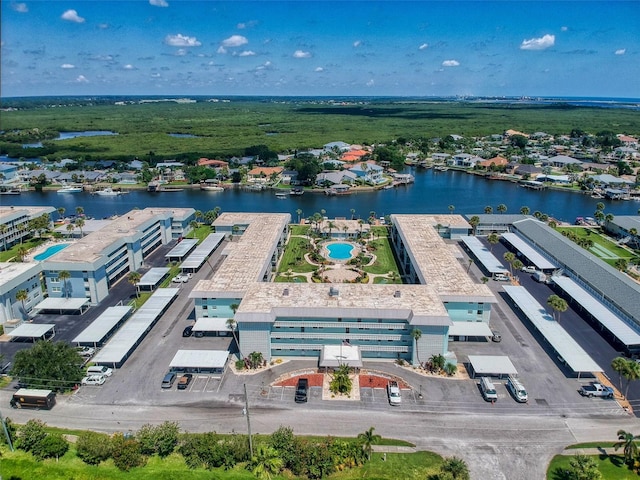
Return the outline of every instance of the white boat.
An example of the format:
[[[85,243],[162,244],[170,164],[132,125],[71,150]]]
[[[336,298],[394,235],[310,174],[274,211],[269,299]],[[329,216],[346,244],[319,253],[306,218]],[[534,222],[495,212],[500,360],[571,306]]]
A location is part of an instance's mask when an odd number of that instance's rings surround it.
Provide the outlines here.
[[[123,193],[119,191],[115,191],[108,187],[107,188],[93,192],[97,195],[104,196],[117,196],[122,194]]]
[[[224,188],[216,185],[208,185],[202,184],[200,187],[201,190],[206,191],[213,191],[215,192],[224,191]]]
[[[280,199],[284,199],[288,198],[289,194],[288,192],[279,192],[275,193],[275,196]]]
[[[83,191],[83,188],[79,186],[67,186],[57,190],[57,193],[78,193]]]

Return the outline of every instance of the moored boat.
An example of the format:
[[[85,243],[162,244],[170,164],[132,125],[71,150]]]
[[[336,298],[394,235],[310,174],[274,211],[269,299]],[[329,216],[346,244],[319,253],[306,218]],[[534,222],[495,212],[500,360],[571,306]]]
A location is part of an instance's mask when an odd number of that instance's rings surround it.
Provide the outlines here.
[[[108,187],[101,190],[100,190],[93,192],[97,195],[102,196],[118,196],[122,194],[122,192],[113,190],[112,188]]]
[[[78,193],[83,191],[83,188],[80,186],[66,186],[56,191],[58,192],[56,193]]]

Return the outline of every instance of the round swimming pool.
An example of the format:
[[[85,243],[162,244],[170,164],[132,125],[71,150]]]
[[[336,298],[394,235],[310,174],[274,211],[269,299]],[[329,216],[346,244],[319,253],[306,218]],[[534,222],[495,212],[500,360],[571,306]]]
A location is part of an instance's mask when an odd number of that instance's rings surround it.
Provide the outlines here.
[[[325,245],[328,252],[328,258],[335,260],[346,260],[352,258],[352,253],[354,249],[354,245],[350,243],[340,242],[336,242]]]

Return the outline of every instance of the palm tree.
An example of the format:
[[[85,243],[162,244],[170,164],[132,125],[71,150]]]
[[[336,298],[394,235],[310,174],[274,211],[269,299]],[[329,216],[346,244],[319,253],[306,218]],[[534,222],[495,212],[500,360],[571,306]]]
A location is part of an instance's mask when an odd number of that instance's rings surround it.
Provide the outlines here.
[[[624,430],[618,430],[617,437],[619,441],[613,445],[616,452],[619,448],[623,448],[623,454],[625,463],[629,465],[631,464],[638,453],[638,448],[636,442],[640,437]]]
[[[82,228],[85,224],[85,220],[82,218],[78,218],[77,220],[76,218],[75,225],[80,229],[81,235],[81,239],[83,236],[83,232]]]
[[[195,233],[199,226],[199,223],[195,220],[194,220],[189,223],[191,224],[189,224],[195,236]]]
[[[261,443],[257,448],[256,453],[251,460],[251,472],[259,479],[271,480],[272,475],[277,475],[281,470],[283,466],[283,461],[278,451],[271,447]]]
[[[26,290],[22,289],[17,291],[15,296],[16,300],[20,301],[22,305],[23,310],[26,314],[25,300],[29,299],[28,298],[28,293]]]
[[[448,206],[448,211],[449,209],[450,214],[453,214],[455,210],[455,206],[451,204],[451,205]]]
[[[509,265],[511,275],[513,275],[513,263],[516,259],[516,257],[514,253],[510,252],[505,252],[503,256],[504,259]]]
[[[555,320],[559,323],[560,319],[560,314],[568,309],[568,305],[566,301],[560,297],[556,295],[552,295],[548,298],[547,303],[553,310],[553,315]]]
[[[530,211],[530,208],[527,206],[522,206],[520,210],[520,213],[523,215],[529,215]]]
[[[72,232],[75,228],[75,225],[73,223],[69,223],[68,225],[67,223],[66,230],[69,232],[70,236],[73,236]]]
[[[226,322],[226,326],[231,332],[238,349],[239,354],[240,358],[244,358],[240,349],[239,340],[237,336],[237,323],[234,318],[229,318]],[[234,316],[239,306],[238,304],[231,304],[230,307],[232,309]]]
[[[497,207],[497,211],[501,214],[505,213],[507,210],[507,206],[504,204],[499,204]]]
[[[81,206],[79,206],[75,209],[77,217],[78,216],[80,216],[84,214],[84,208]]]
[[[371,427],[363,433],[358,434],[357,438],[361,441],[363,450],[367,456],[367,460],[371,460],[371,457],[373,449],[372,446],[382,439],[380,435],[374,434],[375,427]]]
[[[623,389],[623,385],[622,380],[624,372],[626,371],[628,362],[626,358],[622,357],[617,357],[612,360],[611,365],[612,369],[619,375],[619,386],[621,391]]]
[[[58,273],[58,279],[63,281],[63,285],[65,297],[65,299],[68,299],[68,294],[69,294],[67,286],[67,280],[72,277],[71,276],[70,272],[66,270],[63,270]]]
[[[302,209],[297,208],[296,212],[298,216],[298,224],[300,224],[301,218],[302,213],[303,213]]]
[[[353,220],[355,218],[355,214],[356,210],[352,208],[350,210],[351,216],[351,220]]]
[[[16,252],[16,254],[20,262],[24,262],[24,260],[28,253],[28,249],[22,245],[20,246],[19,246]]]
[[[598,202],[596,205],[596,209],[599,211],[603,211],[605,208],[605,204],[602,202]]]
[[[491,206],[486,206],[484,209],[484,213],[487,214],[492,214],[493,212],[493,207]]]
[[[141,275],[140,273],[135,271],[131,271],[128,276],[128,281],[133,285],[136,290],[136,297],[139,298],[139,292],[137,288],[137,284],[139,283],[141,279]]]
[[[411,337],[413,338],[416,352],[416,357],[418,361],[418,365],[419,364],[421,363],[419,357],[418,342],[420,339],[422,335],[422,331],[418,328],[414,328],[411,332]]]
[[[331,238],[332,230],[333,229],[337,226],[336,225],[334,222],[330,221],[327,222],[327,227],[329,234],[329,238]]]
[[[469,480],[470,478],[468,467],[465,461],[459,458],[454,456],[444,460],[440,467],[440,471],[444,473],[448,473],[453,480]]]
[[[609,213],[605,215],[605,221],[608,222],[612,222],[614,219],[614,215],[610,213]]]
[[[487,238],[487,240],[490,245],[490,251],[492,251],[493,246],[498,243],[499,243],[499,236],[495,233],[491,233]]]
[[[519,259],[515,259],[512,263],[512,267],[517,271],[518,271],[522,269],[524,265]]]
[[[480,222],[480,218],[476,215],[475,215],[470,218],[468,223],[472,226],[474,236],[476,233],[476,229],[478,225]]]
[[[622,258],[618,258],[615,263],[615,268],[622,272],[626,271],[628,267],[628,263],[626,259]]]
[[[194,217],[196,221],[199,221],[204,218],[204,215],[202,211],[200,210],[196,210],[194,213]]]
[[[640,379],[640,363],[638,363],[634,360],[627,360],[627,367],[623,373],[623,377],[627,380],[627,384],[625,390],[625,398],[628,398],[628,392],[631,382]]]
[[[66,210],[64,207],[58,207],[57,210],[58,215],[59,213],[59,218],[62,219]]]

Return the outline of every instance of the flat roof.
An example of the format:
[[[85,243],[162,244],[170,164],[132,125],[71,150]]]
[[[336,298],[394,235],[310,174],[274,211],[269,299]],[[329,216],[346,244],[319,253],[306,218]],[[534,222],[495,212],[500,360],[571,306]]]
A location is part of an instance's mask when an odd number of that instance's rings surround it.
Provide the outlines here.
[[[481,241],[476,236],[463,236],[459,238],[473,254],[487,271],[492,274],[501,273],[509,274],[509,272],[503,265]]]
[[[229,352],[220,350],[178,350],[171,361],[169,365],[170,368],[216,368],[220,369],[224,368],[228,360]]]
[[[24,323],[15,329],[7,333],[8,336],[18,338],[37,338],[42,337],[55,328],[55,324],[40,324]]]
[[[506,240],[540,270],[548,270],[557,269],[558,266],[546,258],[530,245],[514,233],[502,233],[502,237]]]
[[[454,321],[452,326],[449,327],[448,336],[473,336],[477,337],[484,336],[491,336],[492,332],[489,323],[483,322]]]
[[[362,284],[267,283],[254,283],[247,288],[246,293],[236,312],[235,319],[239,322],[274,322],[278,317],[313,318],[339,317],[362,318],[401,319],[408,321],[412,325],[424,325],[447,326],[451,325],[451,320],[443,303],[436,292],[428,285]]]
[[[602,372],[603,370],[561,326],[535,299],[524,287],[518,286],[503,286],[504,290],[536,328],[551,345],[573,371],[578,373],[583,372]]]
[[[153,267],[143,275],[137,285],[138,287],[143,286],[155,287],[170,271],[170,267]]]
[[[221,233],[212,233],[207,236],[185,260],[180,266],[182,270],[188,269],[192,269],[196,270],[200,268],[207,258],[219,245],[225,237],[225,234]]]
[[[41,269],[39,262],[0,262],[0,286],[5,285],[17,278],[33,269],[34,269],[33,274],[38,273]]]
[[[469,355],[468,358],[474,373],[481,375],[489,375],[493,374],[498,375],[517,375],[517,371],[515,367],[508,356],[473,355]]]
[[[94,363],[103,364],[116,365],[121,364],[135,347],[143,336],[147,333],[179,292],[179,288],[160,288],[154,292],[144,305],[138,310],[134,314],[93,358]]]
[[[271,269],[271,260],[281,236],[291,219],[291,214],[226,212],[220,215],[213,224],[214,227],[226,228],[231,229],[235,226],[247,227],[241,235],[234,235],[233,240],[226,245],[223,253],[226,257],[210,280],[200,280],[190,294],[190,298],[203,298],[224,296],[234,298],[241,298],[248,286],[256,282],[262,282],[265,273]]]
[[[121,322],[123,318],[127,316],[131,312],[132,308],[131,306],[113,306],[108,308],[99,316],[77,336],[73,340],[74,343],[91,343],[93,344],[100,343],[113,328]]]
[[[44,262],[62,262],[83,263],[95,261],[102,256],[104,251],[116,241],[134,237],[141,233],[147,224],[155,219],[166,218],[177,218],[195,210],[188,208],[160,208],[154,207],[141,210],[135,209],[113,220],[106,222],[103,227],[85,236],[49,258]]]
[[[202,317],[197,319],[193,327],[193,331],[204,331],[208,332],[215,331],[217,332],[222,331],[232,332],[227,326],[227,318],[210,317],[208,318]]]
[[[431,286],[441,297],[443,301],[476,301],[488,303],[495,303],[495,298],[487,285],[474,282],[454,255],[453,249],[458,247],[445,243],[436,230],[437,225],[465,227],[471,228],[461,215],[404,215],[391,214],[392,222],[396,227],[418,276],[421,284]]]
[[[39,216],[46,213],[52,213],[56,211],[55,207],[47,206],[0,206],[0,224],[10,219],[20,215],[26,215],[32,218]],[[7,201],[2,203],[8,203]]]
[[[583,288],[570,278],[563,276],[553,276],[551,280],[556,284],[577,302],[621,342],[627,346],[636,346],[640,345],[640,333],[628,324],[595,298]]]
[[[165,256],[165,258],[179,258],[181,259],[185,256],[197,245],[198,241],[197,239],[183,239],[172,249]]]
[[[359,346],[347,345],[344,342],[340,345],[324,345],[322,349],[319,364],[320,367],[338,367],[345,364],[351,367],[361,368],[363,364]]]
[[[43,300],[33,307],[36,310],[48,310],[71,311],[80,310],[89,303],[90,299],[73,297],[68,298],[60,297],[48,297]]]
[[[84,235],[100,230],[111,224],[112,220],[105,219],[97,220],[93,219],[91,220],[85,220],[85,223],[82,228],[82,231]],[[70,232],[67,229],[67,225],[70,223],[65,223],[56,227],[54,230],[55,231],[64,235],[69,235]],[[72,233],[76,231],[80,234],[80,230],[76,227],[72,232]],[[74,222],[69,222],[72,224]]]

